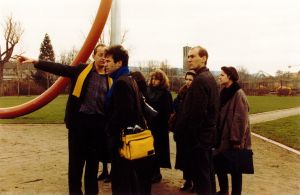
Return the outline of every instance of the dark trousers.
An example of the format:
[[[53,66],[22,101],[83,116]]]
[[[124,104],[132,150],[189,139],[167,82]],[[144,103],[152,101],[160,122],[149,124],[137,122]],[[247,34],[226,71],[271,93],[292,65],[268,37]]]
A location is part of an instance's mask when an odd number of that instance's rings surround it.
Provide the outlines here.
[[[161,174],[160,169],[160,163],[158,157],[154,155],[153,160],[153,166],[152,164],[153,170],[152,168],[153,171],[152,176],[154,177]]]
[[[193,149],[191,153],[191,158],[192,178],[197,194],[202,195],[211,195],[215,193],[214,179],[214,175],[212,159],[212,151],[198,148],[197,149]]]
[[[69,147],[69,167],[68,174],[69,194],[75,195],[79,194],[83,194],[81,189],[82,185],[82,175],[85,166],[84,182],[85,190],[85,194],[98,194],[98,183],[97,179],[98,167],[98,152],[99,148],[98,143],[99,145],[98,134],[99,128],[90,128],[75,128],[69,129],[68,143]]]
[[[191,167],[186,167],[188,166],[184,167],[182,171],[183,173],[183,179],[187,181],[191,181],[192,179],[192,171]]]
[[[150,157],[131,161],[121,158],[116,154],[113,158],[111,166],[111,172],[112,182],[111,180],[112,188],[112,194],[115,195],[151,195],[151,176],[152,170],[153,158]]]
[[[242,189],[242,174],[240,173],[231,173],[232,185],[232,195],[241,195]],[[217,173],[218,181],[219,181],[220,191],[225,193],[228,192],[229,192],[228,179],[227,173]]]

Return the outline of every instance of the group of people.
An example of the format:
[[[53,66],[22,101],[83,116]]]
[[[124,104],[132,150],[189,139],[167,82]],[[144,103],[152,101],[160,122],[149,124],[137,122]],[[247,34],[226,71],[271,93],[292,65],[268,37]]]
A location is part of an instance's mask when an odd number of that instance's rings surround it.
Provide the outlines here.
[[[188,71],[185,76],[186,84],[181,88],[173,103],[169,87],[169,80],[167,76],[162,70],[158,69],[150,73],[148,84],[141,72],[130,72],[128,65],[129,56],[127,51],[122,45],[115,45],[108,47],[100,43],[95,48],[93,54],[94,61],[89,64],[80,64],[76,66],[63,65],[58,63],[31,59],[24,56],[17,57],[20,64],[33,63],[36,68],[61,76],[70,78],[70,90],[65,115],[65,121],[68,132],[69,164],[68,169],[68,178],[69,194],[83,194],[82,187],[82,176],[84,184],[84,194],[99,194],[98,179],[108,178],[107,163],[111,163],[110,177],[113,195],[132,194],[151,194],[151,183],[161,182],[162,176],[159,168],[171,168],[169,138],[169,130],[173,131],[177,151],[175,168],[182,169],[185,182],[180,190],[191,190],[199,194],[216,194],[214,165],[213,160],[213,153],[220,153],[231,148],[239,149],[251,147],[248,113],[249,108],[246,96],[238,84],[238,75],[235,67],[222,67],[219,79],[222,86],[221,93],[215,79],[207,67],[208,54],[205,48],[199,46],[191,48],[188,54]],[[155,155],[137,160],[126,160],[120,156],[119,149],[122,143],[120,137],[122,130],[136,125],[150,129],[154,138]],[[140,102],[138,98],[143,99],[157,111],[157,115],[150,119],[145,120],[144,113],[139,113]],[[218,171],[217,174],[220,186],[220,190],[217,194],[229,194],[227,172]],[[241,194],[242,188],[242,173],[232,173],[232,194]],[[103,163],[103,173],[98,177],[99,160]],[[135,90],[137,85],[139,91]]]
[[[227,167],[221,164],[233,163],[221,155],[225,152],[229,152],[233,149],[238,150],[246,149],[251,150],[251,142],[249,118],[249,104],[245,94],[238,83],[239,77],[237,70],[233,67],[221,67],[221,72],[219,76],[219,87],[206,65],[208,54],[204,48],[198,46],[191,49],[188,54],[188,64],[190,71],[186,72],[185,78],[186,84],[180,88],[177,96],[174,100],[174,105],[175,111],[170,118],[171,128],[174,134],[174,139],[176,142],[176,161],[175,168],[182,170],[184,182],[180,190],[186,191],[197,192],[197,194],[206,194],[229,195],[228,173],[232,174],[231,175],[232,186],[231,195],[239,195],[242,193],[242,173],[239,171],[229,171]],[[216,192],[216,187],[215,174],[217,175],[220,191]]]

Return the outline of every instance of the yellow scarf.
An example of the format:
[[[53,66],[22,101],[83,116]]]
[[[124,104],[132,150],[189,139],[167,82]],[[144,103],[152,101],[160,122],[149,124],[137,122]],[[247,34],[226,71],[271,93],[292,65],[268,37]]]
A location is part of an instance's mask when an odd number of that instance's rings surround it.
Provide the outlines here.
[[[90,63],[79,75],[76,82],[75,87],[74,87],[72,95],[73,95],[79,98],[81,93],[82,88],[84,81],[88,74],[91,70],[93,66],[93,63]]]
[[[74,88],[73,91],[72,95],[73,95],[79,98],[80,96],[83,84],[88,74],[91,70],[93,67],[93,62],[91,63],[80,73],[78,77]],[[108,83],[109,89],[111,88],[113,81],[111,77],[108,77]]]

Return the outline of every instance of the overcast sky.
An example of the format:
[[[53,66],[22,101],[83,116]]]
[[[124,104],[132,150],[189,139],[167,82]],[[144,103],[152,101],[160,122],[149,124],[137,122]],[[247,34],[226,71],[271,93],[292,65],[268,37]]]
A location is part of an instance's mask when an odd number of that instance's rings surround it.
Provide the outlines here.
[[[186,45],[190,46],[201,45],[207,49],[209,53],[208,67],[213,70],[219,70],[222,65],[244,66],[251,73],[255,73],[261,70],[273,75],[279,70],[296,72],[300,70],[300,0],[169,0],[120,0],[121,4],[122,25],[122,31],[127,31],[126,40],[124,44],[130,51],[130,65],[136,65],[139,61],[156,60],[166,60],[174,67],[182,66],[182,47]],[[74,46],[79,49],[88,33],[93,20],[99,6],[100,0],[0,0],[0,22],[3,26],[6,17],[11,15],[23,25],[24,33],[16,52],[24,51],[26,55],[37,58],[39,54],[39,49],[45,33],[49,34],[57,59],[63,51],[71,50]],[[3,48],[4,41],[1,29],[0,34],[0,43]],[[288,65],[295,65],[289,69]]]

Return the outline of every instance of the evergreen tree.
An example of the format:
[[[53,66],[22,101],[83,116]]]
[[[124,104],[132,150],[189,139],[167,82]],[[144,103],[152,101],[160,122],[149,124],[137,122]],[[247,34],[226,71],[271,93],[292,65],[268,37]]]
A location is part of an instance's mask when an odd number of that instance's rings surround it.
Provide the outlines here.
[[[55,56],[54,52],[49,35],[46,33],[43,41],[41,44],[40,49],[39,60],[51,61],[54,62],[55,60]],[[35,73],[34,78],[37,82],[38,83],[46,89],[50,87],[49,86],[53,84],[55,78],[54,77],[54,76],[41,70],[37,70],[36,75]]]
[[[43,42],[41,44],[40,51],[39,60],[45,60],[54,62],[55,60],[55,56],[51,42],[49,35],[46,32]]]

